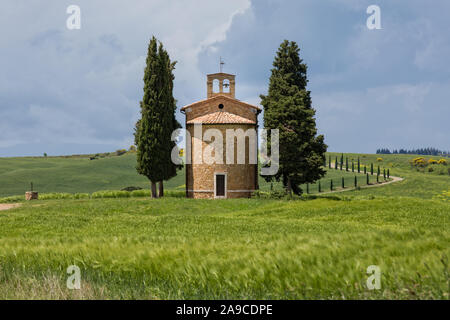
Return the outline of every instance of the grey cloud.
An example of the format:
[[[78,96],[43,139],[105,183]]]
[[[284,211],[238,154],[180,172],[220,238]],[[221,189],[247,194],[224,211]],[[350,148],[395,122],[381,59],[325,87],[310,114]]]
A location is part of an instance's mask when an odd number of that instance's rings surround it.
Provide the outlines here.
[[[86,152],[91,152],[94,145],[112,150],[129,146],[133,140],[133,128],[139,114],[139,101],[142,97],[142,80],[148,41],[153,34],[165,43],[173,60],[179,60],[176,72],[176,95],[181,104],[190,102],[198,97],[196,90],[204,85],[198,67],[197,53],[205,39],[222,39],[226,30],[215,30],[217,26],[226,25],[233,14],[246,6],[245,2],[234,0],[224,3],[213,3],[209,1],[199,1],[194,5],[185,1],[167,2],[163,0],[152,1],[136,0],[131,3],[121,1],[95,2],[82,0],[77,2],[81,9],[82,22],[80,30],[68,30],[65,23],[67,18],[66,9],[73,2],[67,1],[52,2],[48,1],[20,2],[9,0],[2,4],[2,12],[7,13],[0,21],[1,49],[0,72],[0,156],[16,154],[39,154],[56,152],[58,146],[61,154],[80,152],[80,146],[86,145]]]

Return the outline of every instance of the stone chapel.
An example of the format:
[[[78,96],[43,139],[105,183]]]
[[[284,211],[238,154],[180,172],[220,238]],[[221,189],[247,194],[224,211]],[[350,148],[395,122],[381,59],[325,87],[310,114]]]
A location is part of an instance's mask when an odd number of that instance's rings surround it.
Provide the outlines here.
[[[185,114],[185,125],[190,140],[190,144],[186,141],[186,189],[186,196],[190,198],[235,198],[250,197],[253,191],[258,189],[258,175],[257,157],[258,143],[257,139],[258,115],[261,111],[260,107],[235,99],[235,75],[220,72],[207,75],[207,98],[185,106],[180,111]],[[223,144],[222,154],[215,149],[214,156],[217,161],[203,161],[205,149],[213,142]],[[208,129],[215,129],[208,132],[220,132],[223,138],[207,139]],[[241,137],[243,132],[249,134],[255,132],[255,136],[253,140],[248,136]],[[233,143],[234,147],[226,146],[227,140]],[[246,148],[238,152],[239,143]],[[232,132],[240,132],[241,135],[233,136]]]

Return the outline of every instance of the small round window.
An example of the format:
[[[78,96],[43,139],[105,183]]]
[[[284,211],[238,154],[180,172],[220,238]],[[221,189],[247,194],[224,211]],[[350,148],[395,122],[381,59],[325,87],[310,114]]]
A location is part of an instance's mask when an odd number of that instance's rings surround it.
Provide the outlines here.
[[[224,107],[224,105],[223,104],[219,104],[218,108],[221,109],[225,108]]]

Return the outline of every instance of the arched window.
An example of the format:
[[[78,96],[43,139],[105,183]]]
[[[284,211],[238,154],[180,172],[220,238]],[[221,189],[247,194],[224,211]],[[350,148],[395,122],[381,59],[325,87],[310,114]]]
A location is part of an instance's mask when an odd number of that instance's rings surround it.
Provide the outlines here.
[[[213,93],[216,93],[220,92],[220,84],[218,79],[214,79],[213,82]]]
[[[230,93],[230,81],[227,79],[226,78],[223,82],[223,92],[226,93]]]

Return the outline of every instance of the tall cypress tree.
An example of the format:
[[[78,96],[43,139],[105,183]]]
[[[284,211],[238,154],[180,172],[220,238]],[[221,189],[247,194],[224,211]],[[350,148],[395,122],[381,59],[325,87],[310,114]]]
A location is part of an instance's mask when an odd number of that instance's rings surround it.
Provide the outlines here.
[[[176,63],[171,62],[168,54],[160,43],[158,48],[157,38],[152,37],[148,47],[148,51],[144,76],[144,94],[143,99],[140,103],[141,111],[141,117],[136,124],[135,131],[135,144],[137,148],[137,164],[136,168],[139,173],[147,177],[151,183],[151,193],[153,198],[157,198],[156,183],[160,181],[160,195],[163,196],[163,186],[162,181],[169,179],[175,175],[178,166],[173,163],[171,159],[171,152],[176,143],[171,140],[172,131],[180,127],[180,125],[175,118],[176,102],[172,94],[174,77],[172,72]]]
[[[164,150],[164,156],[167,160],[162,167],[163,179],[159,183],[159,197],[163,196],[164,194],[163,180],[168,180],[177,175],[177,169],[181,169],[183,165],[178,165],[174,164],[171,158],[171,154],[174,147],[176,147],[176,142],[172,141],[171,139],[173,131],[181,127],[180,123],[176,120],[175,111],[176,113],[176,101],[173,96],[173,84],[174,78],[173,71],[175,68],[176,61],[172,62],[167,52],[160,42],[159,49],[159,55],[163,70],[162,74],[164,82],[163,86],[162,97],[165,104],[163,111],[161,115],[163,128],[163,141],[165,141]]]
[[[272,178],[278,181],[282,180],[283,184],[288,192],[292,191],[296,194],[302,194],[300,184],[312,183],[324,176],[326,172],[322,166],[325,158],[326,146],[323,135],[317,135],[315,116],[315,111],[312,106],[310,91],[306,90],[307,81],[307,65],[303,63],[299,56],[300,49],[296,43],[285,40],[280,46],[273,63],[274,67],[271,72],[268,95],[261,95],[261,103],[264,108],[264,124],[266,129],[279,129],[279,149],[280,153],[279,170]]]

